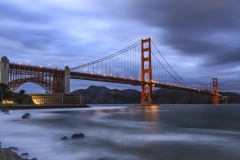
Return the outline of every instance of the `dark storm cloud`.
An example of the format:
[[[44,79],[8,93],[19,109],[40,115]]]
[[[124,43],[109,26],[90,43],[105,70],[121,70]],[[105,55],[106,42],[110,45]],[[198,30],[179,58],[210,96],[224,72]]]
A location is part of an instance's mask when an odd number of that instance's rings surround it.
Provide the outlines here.
[[[11,41],[16,41],[20,43],[25,47],[31,49],[43,50],[47,50],[48,45],[57,44],[62,34],[60,31],[52,30],[39,30],[26,28],[20,27],[17,28],[13,27],[12,28],[8,27],[4,28],[2,27],[0,31],[0,35],[1,37]]]
[[[74,11],[63,9],[59,7],[45,3],[37,2],[37,1],[32,3],[25,1],[21,3],[12,1],[0,1],[0,16],[1,20],[0,29],[0,38],[6,43],[1,45],[1,50],[7,50],[8,55],[14,55],[17,53],[13,50],[18,50],[19,57],[27,52],[19,53],[23,50],[33,51],[37,51],[42,55],[45,50],[45,54],[50,54],[46,51],[52,49],[56,51],[51,53],[53,55],[60,54],[66,54],[67,57],[75,55],[80,52],[85,51],[86,44],[83,40],[81,44],[75,41],[81,41],[81,40],[68,33],[68,29],[58,25],[59,21],[61,23],[68,20],[68,18],[74,17],[74,18],[84,13],[80,11]],[[18,48],[10,47],[12,48],[6,47],[7,43],[8,42],[20,43],[19,44]],[[77,22],[71,26],[79,25]],[[81,33],[80,29],[78,34],[82,34]],[[37,52],[33,52],[30,54],[34,54]],[[12,52],[8,50],[11,48]],[[66,22],[67,25],[70,22]]]
[[[27,11],[21,7],[16,4],[12,3],[8,3],[8,1],[1,1],[0,4],[0,17],[5,18],[12,19],[23,22],[32,23],[48,23],[52,21],[53,20],[51,16],[52,15],[47,15],[46,13],[42,12],[33,12]]]
[[[220,50],[220,52],[216,52],[216,53],[210,56],[212,57],[211,59],[207,59],[207,61],[203,62],[202,65],[209,66],[220,65],[230,68],[238,67],[240,62],[240,47],[237,48],[237,46],[232,49],[229,49],[225,51],[221,52]]]
[[[141,21],[142,25],[152,26],[164,30],[162,34],[159,33],[159,42],[163,43],[177,50],[182,54],[193,56],[206,56],[210,59],[214,59],[214,64],[219,65],[225,63],[225,64],[240,61],[239,57],[236,53],[236,50],[238,50],[239,44],[232,45],[230,41],[240,42],[240,36],[228,41],[229,37],[234,33],[239,35],[240,21],[239,17],[240,13],[240,1],[234,0],[204,0],[200,1],[184,0],[179,1],[175,0],[169,0],[167,1],[136,1],[132,2],[132,6],[137,6],[131,8],[130,12],[131,12],[130,16]],[[218,38],[216,35],[220,34],[225,33],[225,37]],[[234,57],[236,58],[233,62],[231,58],[225,58],[227,57]],[[218,55],[220,51],[221,56]]]
[[[51,0],[31,1],[25,1],[9,0],[0,2],[0,52],[4,55],[9,56],[10,62],[27,62],[29,59],[33,65],[47,65],[51,63],[51,66],[63,68],[66,65],[73,67],[96,60],[118,51],[126,47],[143,38],[151,37],[157,46],[176,71],[186,81],[201,88],[210,81],[212,77],[218,77],[222,79],[222,82],[233,82],[236,77],[236,68],[240,67],[240,50],[239,46],[240,38],[240,6],[240,1],[234,0],[203,0],[199,1],[187,0],[147,0],[116,1],[108,0],[103,0],[99,1],[91,0],[86,1],[74,0],[67,0],[55,1]],[[237,82],[232,84],[237,86]]]

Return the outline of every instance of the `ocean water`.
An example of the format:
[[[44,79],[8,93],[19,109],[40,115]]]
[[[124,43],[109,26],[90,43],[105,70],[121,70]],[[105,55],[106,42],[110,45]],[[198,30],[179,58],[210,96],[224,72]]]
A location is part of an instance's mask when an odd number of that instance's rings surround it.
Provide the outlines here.
[[[35,157],[39,160],[138,160],[213,160],[236,160],[240,159],[240,105],[235,104],[221,105],[169,105],[151,106],[111,105],[90,105],[92,108],[74,109],[51,109],[29,110],[18,110],[10,111],[10,115],[0,114],[0,142],[2,142],[2,147],[8,147],[12,146],[20,148],[18,153],[29,152],[29,158]],[[71,139],[72,134],[83,133],[86,137],[82,139]],[[21,119],[22,115],[29,112],[31,115],[30,119]],[[65,135],[69,138],[67,141],[60,141]]]

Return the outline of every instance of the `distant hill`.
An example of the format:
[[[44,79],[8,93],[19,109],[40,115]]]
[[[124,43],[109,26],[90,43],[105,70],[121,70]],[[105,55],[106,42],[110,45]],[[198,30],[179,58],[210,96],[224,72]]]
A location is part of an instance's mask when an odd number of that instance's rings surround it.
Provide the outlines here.
[[[76,90],[70,93],[76,95],[80,94],[84,95],[85,99],[85,103],[89,104],[114,104],[133,103],[139,103],[139,101],[141,98],[141,93],[138,91],[130,89],[126,90],[110,89],[103,86],[91,86],[86,89],[82,89]]]
[[[76,95],[80,94],[84,95],[85,99],[85,103],[90,104],[115,104],[140,103],[141,99],[141,92],[136,90],[130,89],[122,90],[114,89],[110,89],[106,87],[102,86],[91,86],[86,89],[80,89],[72,92],[70,93]],[[153,103],[170,104],[211,104],[212,102],[212,98],[211,96],[195,93],[183,91],[164,89],[158,89],[153,92]],[[240,103],[240,95],[236,93],[228,92],[221,92],[220,94],[227,96],[230,96],[229,103]],[[220,103],[224,103],[222,100]]]

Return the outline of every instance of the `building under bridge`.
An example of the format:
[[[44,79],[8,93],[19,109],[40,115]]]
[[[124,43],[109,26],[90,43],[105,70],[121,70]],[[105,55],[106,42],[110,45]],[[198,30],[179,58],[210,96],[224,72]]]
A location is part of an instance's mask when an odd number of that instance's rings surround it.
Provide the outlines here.
[[[83,95],[75,95],[59,93],[55,93],[53,94],[29,94],[29,97],[30,95],[32,99],[35,104],[73,104],[78,105],[76,104],[83,105],[84,103],[84,99]]]

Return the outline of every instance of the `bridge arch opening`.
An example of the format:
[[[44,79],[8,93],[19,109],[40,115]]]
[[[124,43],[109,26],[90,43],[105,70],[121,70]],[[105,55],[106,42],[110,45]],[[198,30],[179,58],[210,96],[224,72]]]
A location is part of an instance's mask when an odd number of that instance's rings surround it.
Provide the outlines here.
[[[49,88],[49,84],[48,82],[43,80],[39,80],[39,79],[34,77],[32,78],[18,79],[11,81],[10,81],[8,85],[10,90],[13,92],[14,92],[21,86],[26,83],[31,83],[36,84],[45,90],[43,93],[49,93],[47,92]]]
[[[14,92],[19,92],[21,90],[25,90],[25,93],[29,94],[32,93],[39,93],[37,94],[41,93],[39,94],[44,93],[46,93],[46,91],[43,87],[36,83],[32,82],[25,82],[25,83],[21,85],[17,88],[16,89]]]

